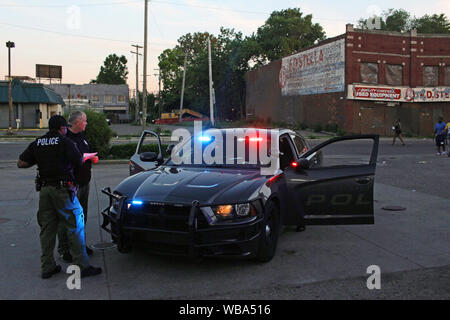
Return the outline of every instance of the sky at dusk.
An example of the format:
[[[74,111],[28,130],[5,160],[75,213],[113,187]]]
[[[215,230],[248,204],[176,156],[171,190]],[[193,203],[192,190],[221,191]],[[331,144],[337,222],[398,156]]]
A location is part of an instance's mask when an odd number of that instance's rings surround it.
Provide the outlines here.
[[[133,44],[144,45],[144,0],[0,0],[0,38],[2,45],[0,52],[0,76],[2,80],[8,72],[6,41],[14,41],[16,47],[12,49],[12,74],[35,77],[35,64],[61,65],[63,74],[62,82],[82,84],[95,79],[106,56],[112,53],[125,56],[128,60],[128,83],[131,89],[135,88],[136,57],[130,51],[134,51]],[[149,0],[148,31],[148,91],[157,92],[158,85],[157,70],[158,56],[164,49],[175,47],[178,38],[187,33],[208,32],[217,35],[221,26],[241,31],[245,35],[251,35],[261,26],[273,11],[297,7],[307,14],[312,14],[314,23],[319,23],[325,31],[328,38],[345,33],[345,25],[350,22],[356,26],[359,19],[382,13],[391,8],[404,9],[419,18],[425,14],[444,13],[450,18],[450,0],[420,1],[416,0],[376,1],[306,1],[284,0],[275,1],[263,0],[229,0],[225,1],[211,0]],[[141,78],[140,89],[142,91],[142,56],[139,61]]]

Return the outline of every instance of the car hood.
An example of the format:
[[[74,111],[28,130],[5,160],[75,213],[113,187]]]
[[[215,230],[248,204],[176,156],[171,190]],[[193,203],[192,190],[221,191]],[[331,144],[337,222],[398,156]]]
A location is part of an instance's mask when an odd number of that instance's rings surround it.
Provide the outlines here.
[[[120,185],[115,189],[120,192],[127,195],[128,198],[146,201],[169,203],[190,204],[196,199],[202,204],[208,204],[233,203],[246,201],[255,196],[255,191],[267,180],[261,175],[259,170],[239,170],[233,169],[211,168],[173,167],[162,167],[156,170],[149,171],[127,178],[125,185]],[[133,184],[133,180],[138,181]]]

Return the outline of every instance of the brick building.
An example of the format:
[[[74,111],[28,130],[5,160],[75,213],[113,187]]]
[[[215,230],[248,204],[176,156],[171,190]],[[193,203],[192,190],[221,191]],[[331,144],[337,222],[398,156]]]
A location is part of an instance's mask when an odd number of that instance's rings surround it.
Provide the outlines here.
[[[69,112],[76,109],[82,110],[86,108],[89,108],[98,112],[104,112],[110,116],[113,115],[122,120],[129,120],[129,88],[127,84],[114,85],[110,84],[84,84],[80,85],[74,84],[51,84],[46,85],[63,97],[65,104],[65,111]]]
[[[48,127],[48,121],[51,116],[63,114],[64,102],[60,95],[51,89],[42,84],[28,83],[14,79],[12,82],[12,88],[11,92],[13,105],[11,117],[13,123],[11,124],[13,128],[44,128]],[[9,81],[0,81],[0,128],[9,128]]]
[[[406,33],[354,29],[352,25],[347,25],[345,34],[325,40],[317,45],[247,73],[246,78],[246,99],[247,117],[290,123],[304,123],[311,127],[316,124],[335,124],[349,133],[374,133],[382,135],[392,135],[392,123],[397,119],[401,119],[404,132],[416,135],[430,135],[439,116],[443,116],[446,121],[450,121],[450,35],[436,34],[417,34],[416,30]]]

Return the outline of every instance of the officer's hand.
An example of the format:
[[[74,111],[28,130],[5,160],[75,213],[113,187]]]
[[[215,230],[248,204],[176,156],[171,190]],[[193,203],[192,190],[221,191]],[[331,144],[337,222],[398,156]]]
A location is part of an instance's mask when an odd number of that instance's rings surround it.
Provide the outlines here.
[[[94,157],[90,160],[95,164],[97,164],[99,160],[99,157],[97,156]]]

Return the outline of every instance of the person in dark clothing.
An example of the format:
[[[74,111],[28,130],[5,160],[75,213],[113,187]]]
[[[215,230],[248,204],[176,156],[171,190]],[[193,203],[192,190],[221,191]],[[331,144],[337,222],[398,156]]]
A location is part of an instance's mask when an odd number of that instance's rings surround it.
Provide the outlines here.
[[[16,166],[20,168],[29,168],[37,163],[38,169],[38,176],[36,180],[36,190],[40,191],[39,198],[39,209],[37,215],[38,223],[40,227],[41,259],[42,278],[46,279],[61,271],[61,267],[55,263],[53,252],[55,247],[56,236],[59,223],[65,226],[69,239],[69,246],[73,256],[74,263],[80,267],[82,277],[100,274],[102,269],[91,266],[85,248],[84,221],[83,210],[76,196],[76,190],[74,182],[73,168],[83,165],[84,160],[82,155],[74,143],[65,137],[68,125],[64,117],[57,115],[49,118],[49,132],[33,141],[20,156]]]
[[[434,129],[434,133],[437,150],[437,155],[444,155],[446,154],[445,145],[446,129],[446,125],[444,121],[442,116],[438,117],[438,121],[435,125]],[[442,148],[442,154],[440,151],[441,146]]]
[[[89,153],[91,152],[90,148],[84,133],[87,123],[87,117],[85,113],[81,111],[73,111],[69,117],[69,122],[71,126],[68,130],[67,137],[74,142],[82,154]],[[74,168],[75,183],[78,187],[77,196],[83,209],[85,226],[87,222],[88,203],[91,175],[92,160],[87,160],[81,166]],[[58,231],[58,237],[59,243],[58,250],[64,261],[71,262],[72,258],[69,251],[68,239],[62,224]],[[93,250],[86,245],[86,251],[88,255],[93,255]],[[98,156],[94,160],[98,161]]]
[[[394,135],[392,145],[394,145],[397,137],[399,138],[402,143],[403,146],[405,146],[405,144],[402,137],[402,132],[400,120],[399,118],[395,123],[393,127]]]

